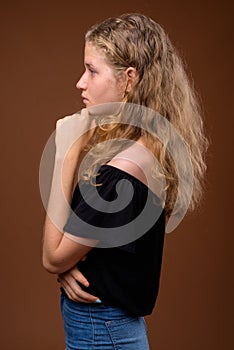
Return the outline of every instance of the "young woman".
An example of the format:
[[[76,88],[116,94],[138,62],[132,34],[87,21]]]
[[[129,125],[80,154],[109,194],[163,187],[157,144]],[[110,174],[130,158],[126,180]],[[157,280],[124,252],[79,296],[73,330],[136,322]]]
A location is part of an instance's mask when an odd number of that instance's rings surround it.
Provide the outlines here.
[[[56,126],[56,153],[51,191],[44,231],[43,250],[43,265],[49,272],[58,274],[61,285],[61,309],[64,322],[67,349],[121,349],[144,350],[149,349],[144,316],[150,314],[154,308],[158,291],[166,222],[174,215],[179,217],[183,210],[194,209],[200,200],[202,192],[202,181],[206,167],[204,160],[207,142],[203,132],[203,124],[198,103],[179,56],[161,26],[146,16],[139,14],[124,14],[117,18],[111,18],[91,28],[86,34],[84,62],[85,70],[77,85],[86,107],[81,112],[59,120]],[[192,170],[189,174],[184,154],[174,134],[179,134],[187,153]]]

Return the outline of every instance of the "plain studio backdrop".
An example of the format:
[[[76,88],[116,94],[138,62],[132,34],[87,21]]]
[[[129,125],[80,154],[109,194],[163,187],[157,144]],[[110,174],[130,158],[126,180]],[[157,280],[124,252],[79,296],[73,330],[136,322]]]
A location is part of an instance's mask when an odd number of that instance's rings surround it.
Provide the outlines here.
[[[56,120],[80,109],[81,105],[80,95],[74,86],[83,69],[84,34],[92,24],[125,12],[141,12],[152,17],[163,26],[187,63],[188,71],[192,73],[196,88],[202,99],[206,125],[211,142],[208,157],[208,167],[205,198],[198,212],[187,217],[173,233],[166,236],[159,296],[153,314],[147,318],[151,350],[233,350],[233,211],[232,163],[233,105],[233,47],[233,14],[231,1],[188,1],[184,0],[164,1],[147,0],[91,1],[6,1],[1,4],[0,34],[1,38],[1,176],[1,321],[0,348],[6,350],[64,350],[62,322],[59,309],[59,287],[54,276],[45,272],[41,264],[41,248],[42,230],[45,212],[41,202],[38,183],[38,174],[41,155],[47,139],[54,130]]]

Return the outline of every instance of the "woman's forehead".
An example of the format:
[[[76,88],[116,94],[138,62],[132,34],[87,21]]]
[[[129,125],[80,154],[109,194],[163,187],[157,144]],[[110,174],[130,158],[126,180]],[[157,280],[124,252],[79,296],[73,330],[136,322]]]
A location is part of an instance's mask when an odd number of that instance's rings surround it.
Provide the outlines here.
[[[104,52],[103,53],[101,49],[96,48],[96,46],[89,42],[86,42],[85,46],[84,57],[85,64],[92,66],[94,66],[98,64],[107,64],[107,60],[105,55]]]

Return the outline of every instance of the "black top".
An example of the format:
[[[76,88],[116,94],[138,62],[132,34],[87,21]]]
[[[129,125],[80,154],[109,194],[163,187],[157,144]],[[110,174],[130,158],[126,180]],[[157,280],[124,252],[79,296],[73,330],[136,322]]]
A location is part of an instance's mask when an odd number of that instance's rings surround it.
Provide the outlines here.
[[[79,182],[75,189],[71,205],[72,211],[63,230],[80,237],[87,237],[97,239],[99,243],[87,255],[87,260],[78,262],[78,267],[90,283],[89,288],[81,287],[86,291],[99,297],[104,304],[125,309],[131,314],[141,316],[152,314],[158,292],[165,230],[165,212],[160,204],[159,198],[142,182],[132,175],[118,168],[105,164],[100,167],[96,181],[100,185],[96,187],[83,181]]]

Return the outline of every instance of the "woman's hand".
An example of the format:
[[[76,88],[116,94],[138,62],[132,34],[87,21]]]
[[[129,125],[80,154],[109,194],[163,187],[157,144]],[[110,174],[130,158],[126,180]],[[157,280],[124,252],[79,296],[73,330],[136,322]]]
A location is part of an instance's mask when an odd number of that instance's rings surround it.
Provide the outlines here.
[[[69,298],[70,299],[76,302],[91,303],[95,303],[99,298],[88,293],[82,290],[82,289],[77,282],[84,285],[85,287],[89,287],[89,283],[82,273],[81,273],[77,267],[76,265],[75,267],[64,273],[58,275],[58,280]]]
[[[56,156],[59,158],[64,160],[65,156],[68,155],[71,157],[76,157],[84,148],[88,143],[94,132],[96,126],[95,117],[91,116],[87,109],[83,108],[80,113],[76,113],[58,120],[56,124],[56,134],[55,138],[56,150]]]

